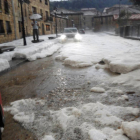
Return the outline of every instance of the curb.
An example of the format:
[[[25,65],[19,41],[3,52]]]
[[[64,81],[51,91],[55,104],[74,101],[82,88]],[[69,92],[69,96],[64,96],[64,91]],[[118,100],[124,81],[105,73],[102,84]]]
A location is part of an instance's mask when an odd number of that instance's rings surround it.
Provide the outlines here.
[[[105,33],[113,36],[119,36],[119,35],[107,32],[103,32]]]
[[[11,67],[0,72],[0,76],[10,71],[11,70],[12,70],[24,63],[28,61],[29,60],[25,59],[15,65],[11,66],[9,66]],[[13,61],[14,61],[14,60],[13,59]]]
[[[123,37],[127,39],[138,40],[140,41],[140,38],[128,37]]]

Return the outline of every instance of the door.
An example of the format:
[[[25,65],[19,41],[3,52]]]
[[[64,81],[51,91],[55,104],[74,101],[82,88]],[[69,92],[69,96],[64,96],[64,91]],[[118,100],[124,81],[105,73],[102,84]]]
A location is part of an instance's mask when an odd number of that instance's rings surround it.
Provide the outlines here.
[[[44,28],[44,24],[42,22],[42,35],[45,35]]]

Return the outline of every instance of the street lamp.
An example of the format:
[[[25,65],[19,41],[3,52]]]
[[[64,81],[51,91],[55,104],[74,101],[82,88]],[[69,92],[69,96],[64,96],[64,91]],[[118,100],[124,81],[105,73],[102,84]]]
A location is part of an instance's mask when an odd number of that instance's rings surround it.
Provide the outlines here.
[[[18,0],[20,1],[21,9],[22,21],[22,30],[23,42],[24,46],[27,45],[25,36],[25,32],[24,23],[23,10],[22,5],[24,1],[25,0]]]
[[[119,28],[120,26],[120,10],[121,0],[119,0]]]
[[[56,8],[55,6],[53,11],[55,15],[55,26],[56,36],[57,38],[57,16],[56,18],[57,6]]]

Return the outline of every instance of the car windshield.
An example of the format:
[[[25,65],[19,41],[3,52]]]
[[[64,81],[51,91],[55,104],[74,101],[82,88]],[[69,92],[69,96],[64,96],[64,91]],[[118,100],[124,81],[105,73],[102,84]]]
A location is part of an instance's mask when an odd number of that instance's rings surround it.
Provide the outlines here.
[[[77,29],[64,29],[64,33],[77,33]]]

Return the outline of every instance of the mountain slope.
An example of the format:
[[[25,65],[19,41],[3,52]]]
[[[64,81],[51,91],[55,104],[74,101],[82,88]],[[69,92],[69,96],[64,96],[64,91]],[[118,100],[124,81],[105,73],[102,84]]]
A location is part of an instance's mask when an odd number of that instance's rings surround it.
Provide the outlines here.
[[[50,2],[51,6],[51,11],[56,5],[56,7],[63,8],[71,10],[80,10],[82,8],[94,8],[92,7],[99,9],[97,10],[101,10],[106,7],[110,7],[116,4],[120,4],[119,3],[120,0],[72,0],[64,1],[60,0],[62,1],[54,1]],[[132,4],[128,1],[130,0],[122,0],[121,3],[122,4],[130,4],[128,5]]]

